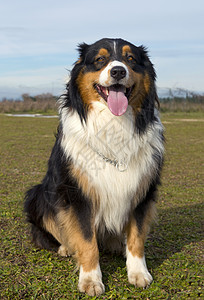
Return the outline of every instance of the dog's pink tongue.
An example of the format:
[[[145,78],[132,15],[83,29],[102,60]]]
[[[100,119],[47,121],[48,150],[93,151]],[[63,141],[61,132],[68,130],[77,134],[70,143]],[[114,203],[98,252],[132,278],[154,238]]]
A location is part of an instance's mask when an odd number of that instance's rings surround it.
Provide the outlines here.
[[[110,87],[109,90],[109,94],[107,99],[107,103],[110,110],[114,115],[119,116],[123,115],[126,111],[128,106],[128,102],[127,98],[124,93],[124,88],[122,87],[118,89],[116,89],[112,87]]]

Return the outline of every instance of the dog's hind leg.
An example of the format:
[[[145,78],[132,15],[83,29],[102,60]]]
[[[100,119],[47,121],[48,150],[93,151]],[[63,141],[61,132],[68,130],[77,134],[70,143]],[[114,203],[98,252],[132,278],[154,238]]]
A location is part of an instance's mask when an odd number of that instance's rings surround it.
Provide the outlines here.
[[[44,226],[44,206],[49,207],[47,204],[43,186],[42,184],[39,184],[28,190],[25,197],[24,210],[26,214],[28,223],[31,223],[31,228],[32,240],[35,245],[40,248],[44,248],[44,249],[57,251],[60,245],[59,241],[56,236],[57,235],[53,235],[52,231],[51,231]],[[47,212],[48,214],[48,210],[47,208]]]
[[[44,249],[53,251],[57,251],[60,245],[60,243],[53,237],[54,236],[42,228],[35,226],[37,225],[32,224],[31,228],[32,240],[35,245],[39,248],[43,248]]]
[[[58,254],[61,256],[66,257],[71,255],[71,253],[70,253],[68,248],[65,247],[67,246],[61,245],[60,246],[58,249]]]

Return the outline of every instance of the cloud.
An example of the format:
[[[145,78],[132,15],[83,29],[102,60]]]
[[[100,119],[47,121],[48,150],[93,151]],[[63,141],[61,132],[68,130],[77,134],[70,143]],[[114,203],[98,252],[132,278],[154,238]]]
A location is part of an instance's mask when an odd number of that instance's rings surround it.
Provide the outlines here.
[[[31,95],[35,95],[49,92],[53,94],[58,96],[64,93],[67,81],[68,81],[70,72],[68,71],[72,68],[71,66],[66,68],[63,66],[56,66],[52,67],[38,68],[33,69],[23,70],[18,70],[10,72],[6,75],[0,75],[0,99],[5,98],[15,98],[13,99],[20,98],[21,94],[27,93]]]
[[[137,45],[143,44],[147,46],[158,73],[158,86],[164,86],[180,84],[185,87],[204,88],[202,83],[203,77],[201,73],[204,68],[203,56],[204,44],[204,36],[203,32],[204,24],[203,12],[204,4],[203,0],[192,1],[180,0],[165,1],[161,0],[147,0],[142,2],[137,0],[115,0],[111,1],[105,0],[98,2],[94,0],[83,1],[79,0],[72,1],[62,0],[37,0],[33,1],[21,0],[15,1],[9,0],[0,2],[1,17],[0,22],[0,78],[1,82],[0,91],[3,87],[20,86],[34,88],[40,87],[42,83],[48,87],[52,86],[52,82],[58,82],[60,88],[60,79],[66,67],[72,65],[78,55],[75,49],[78,43],[83,42],[91,43],[103,37],[121,37]]]
[[[150,44],[155,40],[163,43],[167,41],[187,41],[194,40],[200,37],[200,33],[198,28],[202,28],[203,20],[202,11],[199,4],[203,7],[203,2],[198,0],[196,5],[193,3],[187,3],[183,0],[179,1],[173,0],[170,2],[165,2],[161,0],[155,0],[154,4],[148,0],[139,5],[137,1],[130,0],[125,2],[118,0],[98,2],[92,0],[86,1],[82,1],[76,0],[71,3],[68,1],[37,0],[32,2],[23,0],[19,0],[11,6],[10,1],[0,4],[1,14],[1,23],[5,25],[0,29],[1,39],[0,55],[34,55],[49,53],[61,53],[67,51],[72,52],[77,43],[84,41],[90,43],[104,36],[115,37],[119,36],[132,41],[137,44],[143,43]]]

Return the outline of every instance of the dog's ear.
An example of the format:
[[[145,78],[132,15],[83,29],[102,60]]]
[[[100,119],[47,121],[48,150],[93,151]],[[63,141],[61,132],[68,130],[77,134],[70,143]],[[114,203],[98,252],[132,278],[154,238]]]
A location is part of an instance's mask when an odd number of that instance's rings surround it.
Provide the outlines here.
[[[83,103],[82,99],[81,98],[80,93],[78,88],[77,79],[83,67],[83,64],[79,63],[75,63],[75,64],[70,74],[70,79],[66,87],[67,92],[63,95],[64,97],[64,103],[63,107],[68,107],[77,112],[81,120],[82,124],[84,123],[82,122],[86,122],[87,110],[87,109]]]
[[[154,69],[154,67],[148,55],[148,53],[146,47],[142,46],[138,47],[138,48],[140,52],[140,64],[144,66],[145,70],[148,74],[150,81],[150,86],[148,94],[146,95],[142,105],[141,110],[138,114],[136,120],[136,127],[139,133],[143,134],[146,130],[147,129],[149,124],[151,124],[154,120],[154,110],[156,106],[154,105],[157,104],[158,106],[158,97],[155,83],[156,77],[156,73]]]
[[[152,63],[148,55],[148,49],[144,46],[142,45],[137,48],[140,50],[140,58],[143,65],[147,68],[148,72],[150,75],[153,81],[156,79],[156,75],[153,64]]]
[[[81,62],[85,59],[88,47],[89,47],[89,45],[85,43],[80,43],[82,44],[79,44],[77,49],[79,53],[79,58],[77,62],[75,63],[79,63]]]
[[[66,87],[67,91],[65,95],[65,100],[64,107],[69,107],[77,112],[80,118],[82,123],[86,122],[87,112],[87,107],[84,105],[80,95],[79,89],[78,88],[77,79],[84,65],[84,60],[85,60],[89,45],[85,43],[81,43],[83,44],[79,44],[77,49],[79,53],[79,58],[75,63],[73,68],[70,74],[70,79]]]
[[[80,57],[84,55],[86,51],[89,46],[89,45],[85,43],[82,43],[78,45],[78,48],[77,48],[80,55]]]

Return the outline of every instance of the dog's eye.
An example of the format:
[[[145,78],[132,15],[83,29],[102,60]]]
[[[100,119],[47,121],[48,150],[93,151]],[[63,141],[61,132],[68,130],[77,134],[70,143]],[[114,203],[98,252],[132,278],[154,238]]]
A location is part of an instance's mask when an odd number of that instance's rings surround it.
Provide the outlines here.
[[[96,62],[101,63],[103,63],[105,61],[105,57],[103,56],[99,56],[101,57],[96,58]]]
[[[132,55],[128,55],[127,58],[128,61],[130,62],[134,61],[134,57]]]

